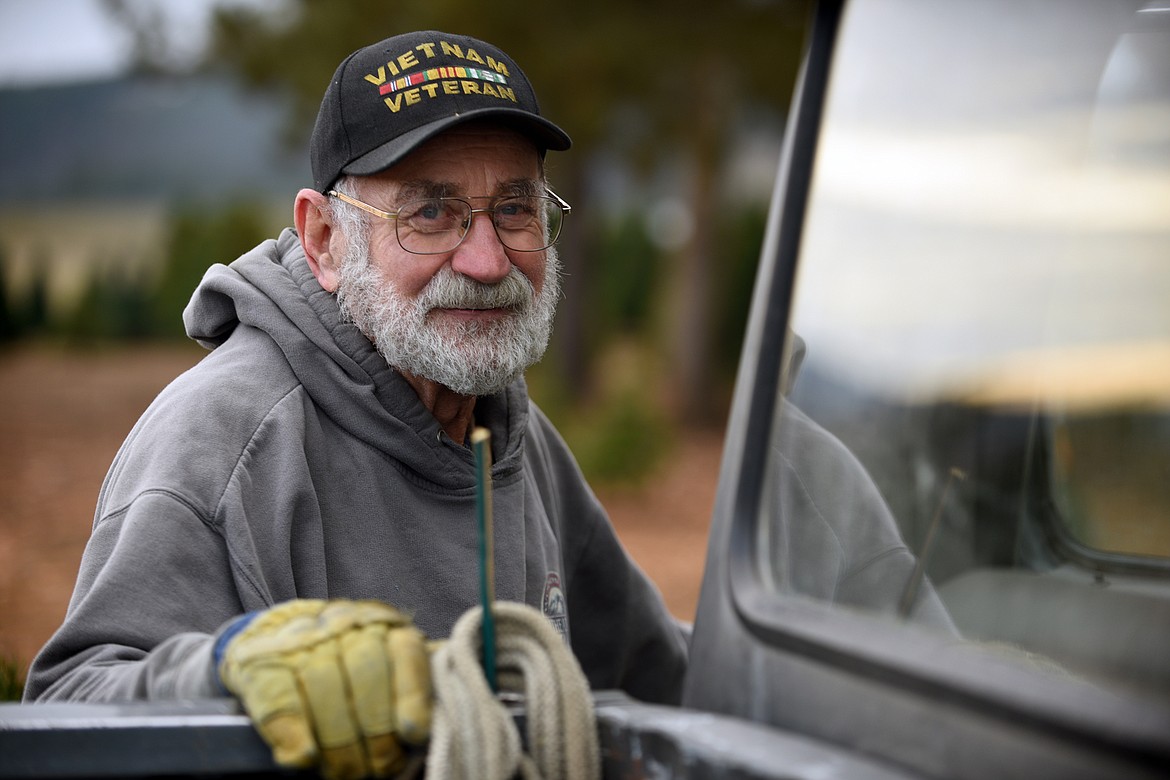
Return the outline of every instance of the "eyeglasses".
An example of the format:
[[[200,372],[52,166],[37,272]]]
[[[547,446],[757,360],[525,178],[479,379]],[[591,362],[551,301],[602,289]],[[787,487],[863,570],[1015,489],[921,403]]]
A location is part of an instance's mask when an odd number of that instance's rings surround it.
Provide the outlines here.
[[[545,196],[514,196],[499,198],[490,208],[474,208],[466,199],[450,197],[437,197],[409,201],[394,211],[384,211],[345,194],[331,189],[327,194],[382,219],[394,220],[397,240],[403,249],[411,253],[424,255],[448,253],[458,247],[467,235],[476,213],[489,213],[499,241],[509,249],[525,252],[541,251],[553,245],[559,236],[564,217],[571,211],[571,206],[547,187]]]

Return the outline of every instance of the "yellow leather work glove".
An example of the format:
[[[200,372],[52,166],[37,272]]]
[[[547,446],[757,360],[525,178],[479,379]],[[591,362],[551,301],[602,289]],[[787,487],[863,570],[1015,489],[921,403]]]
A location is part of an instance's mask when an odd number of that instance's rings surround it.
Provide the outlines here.
[[[225,686],[239,698],[262,737],[272,748],[275,761],[284,767],[305,768],[319,764],[326,775],[336,779],[387,776],[404,768],[406,755],[398,740],[421,745],[429,738],[432,704],[429,662],[424,637],[406,616],[392,607],[375,601],[295,600],[261,611],[225,643],[218,672]]]

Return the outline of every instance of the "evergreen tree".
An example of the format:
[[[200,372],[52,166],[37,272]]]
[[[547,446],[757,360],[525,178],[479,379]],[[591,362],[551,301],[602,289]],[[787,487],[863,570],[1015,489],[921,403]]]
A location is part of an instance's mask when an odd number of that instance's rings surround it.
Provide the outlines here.
[[[38,255],[33,261],[34,271],[27,295],[17,309],[18,313],[16,318],[17,328],[21,336],[42,336],[48,331],[50,324],[50,316],[48,286],[48,273],[43,258]]]
[[[267,227],[258,208],[248,203],[229,204],[224,210],[210,212],[203,205],[179,208],[171,218],[164,271],[153,291],[150,320],[152,333],[168,338],[186,338],[181,315],[207,269],[214,263],[229,263],[267,237]]]
[[[7,267],[6,259],[2,247],[0,247],[0,343],[10,342],[19,335],[19,326],[11,302],[8,288]]]

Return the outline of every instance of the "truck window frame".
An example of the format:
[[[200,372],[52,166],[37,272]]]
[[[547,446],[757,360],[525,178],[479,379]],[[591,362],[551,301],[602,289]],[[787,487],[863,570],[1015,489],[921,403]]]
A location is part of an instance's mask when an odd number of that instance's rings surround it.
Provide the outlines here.
[[[791,343],[788,332],[802,239],[837,40],[847,6],[846,0],[825,0],[816,5],[781,155],[778,182],[771,205],[738,381],[748,380],[751,390],[731,505],[727,585],[737,618],[755,639],[776,652],[800,655],[891,688],[894,693],[911,692],[1056,739],[1081,741],[1107,750],[1113,745],[1120,715],[1132,702],[1121,697],[1111,701],[1120,709],[1085,707],[1092,694],[1087,686],[1036,675],[1025,667],[1009,668],[991,658],[971,657],[956,665],[952,638],[909,630],[887,618],[843,611],[831,604],[788,593],[779,594],[767,584],[758,531],[770,442]],[[1143,726],[1141,716],[1125,717],[1129,738],[1155,752],[1163,737]]]

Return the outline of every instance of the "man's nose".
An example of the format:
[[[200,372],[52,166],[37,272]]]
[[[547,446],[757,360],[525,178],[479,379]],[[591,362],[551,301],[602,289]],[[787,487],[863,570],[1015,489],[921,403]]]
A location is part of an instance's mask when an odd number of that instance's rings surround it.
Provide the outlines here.
[[[507,276],[511,269],[512,263],[496,231],[491,213],[486,211],[472,211],[467,233],[452,257],[452,269],[461,274],[485,283],[497,283]]]

